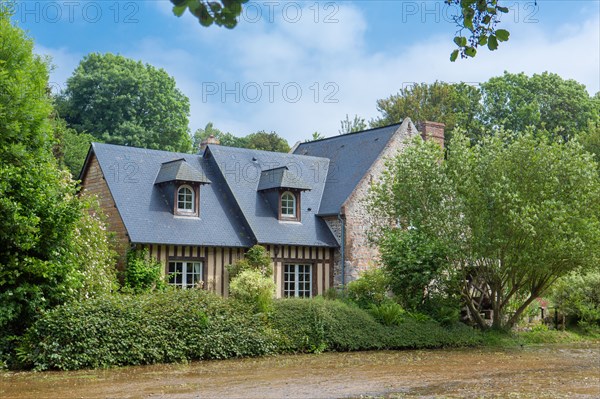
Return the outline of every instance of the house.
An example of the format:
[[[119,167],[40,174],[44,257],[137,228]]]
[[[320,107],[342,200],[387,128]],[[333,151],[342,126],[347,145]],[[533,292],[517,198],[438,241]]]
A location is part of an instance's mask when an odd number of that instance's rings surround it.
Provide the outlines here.
[[[80,176],[83,192],[97,195],[111,231],[116,235],[120,257],[119,268],[123,269],[125,253],[132,247],[145,248],[164,265],[165,274],[174,274],[171,284],[189,288],[202,280],[206,288],[225,296],[228,292],[228,276],[226,266],[243,257],[246,249],[256,244],[264,245],[272,257],[277,296],[312,296],[324,293],[328,289],[356,278],[359,272],[371,266],[377,258],[377,250],[369,246],[366,235],[368,218],[362,202],[371,183],[384,168],[384,160],[400,151],[407,138],[419,132],[408,117],[402,123],[295,145],[289,154],[221,146],[209,139],[198,154],[188,154],[95,143],[91,146]],[[424,121],[420,134],[443,143],[443,124]]]

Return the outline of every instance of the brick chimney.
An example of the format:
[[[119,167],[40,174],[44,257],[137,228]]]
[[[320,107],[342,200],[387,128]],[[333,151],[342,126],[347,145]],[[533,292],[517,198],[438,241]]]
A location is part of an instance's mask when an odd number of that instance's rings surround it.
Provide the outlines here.
[[[201,141],[199,151],[202,152],[206,149],[207,145],[214,144],[214,145],[218,145],[220,144],[220,140],[213,135],[211,134],[205,139]]]
[[[445,124],[436,122],[428,121],[423,121],[418,123],[417,127],[420,132],[423,139],[426,140],[432,140],[438,143],[444,149],[444,134]]]

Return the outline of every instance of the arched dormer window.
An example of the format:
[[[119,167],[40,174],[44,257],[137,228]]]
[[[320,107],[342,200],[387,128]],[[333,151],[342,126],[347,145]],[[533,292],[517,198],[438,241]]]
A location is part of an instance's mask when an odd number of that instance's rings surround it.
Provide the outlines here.
[[[286,191],[281,194],[280,201],[280,211],[281,219],[289,219],[296,220],[298,219],[297,204],[297,198],[295,194],[289,191]]]
[[[188,184],[179,186],[177,193],[177,212],[184,214],[195,214],[196,212],[195,190],[190,186]]]

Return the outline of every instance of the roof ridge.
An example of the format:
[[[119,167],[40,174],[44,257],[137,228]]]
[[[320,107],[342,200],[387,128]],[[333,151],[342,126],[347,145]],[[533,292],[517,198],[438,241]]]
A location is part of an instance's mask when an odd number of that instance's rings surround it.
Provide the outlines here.
[[[339,138],[342,138],[353,135],[357,135],[363,133],[371,132],[375,130],[387,128],[394,126],[399,126],[402,124],[402,120],[400,122],[383,126],[371,128],[355,132],[351,132],[338,135],[310,141],[299,143],[298,148],[303,145],[326,141],[327,140],[331,140]]]

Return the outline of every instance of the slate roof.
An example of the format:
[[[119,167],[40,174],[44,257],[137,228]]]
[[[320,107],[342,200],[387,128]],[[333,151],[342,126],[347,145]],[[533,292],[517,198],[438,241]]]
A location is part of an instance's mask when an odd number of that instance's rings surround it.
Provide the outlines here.
[[[218,168],[222,173],[235,200],[259,243],[270,244],[283,244],[337,247],[337,243],[327,225],[320,217],[316,216],[322,197],[329,165],[329,159],[315,157],[213,145],[208,145],[204,158],[213,158]],[[312,189],[301,193],[301,222],[278,221],[277,210],[269,201],[267,192],[258,191],[262,172],[287,166],[288,172],[307,183]]]
[[[165,162],[161,166],[154,184],[159,184],[167,182],[177,181],[184,182],[194,182],[204,184],[210,183],[210,181],[203,173],[189,165],[184,158]]]
[[[144,149],[106,144],[93,143],[92,147],[132,242],[139,243],[241,247],[249,247],[255,243],[254,237],[238,208],[227,193],[226,184],[220,175],[214,171],[209,162],[196,155]],[[154,184],[163,163],[183,158],[192,167],[210,178],[211,184],[200,186],[200,208],[199,217],[174,216],[163,189]]]
[[[289,171],[287,165],[282,167],[279,167],[262,171],[261,174],[257,190],[261,191],[278,188],[287,189],[307,190],[311,190],[311,187],[304,182],[301,178]]]
[[[339,214],[341,207],[370,167],[378,157],[401,124],[400,123],[384,127],[372,129],[355,133],[346,134],[310,142],[302,143],[295,149],[294,154],[328,158],[330,162],[326,183],[318,214],[323,216]]]

